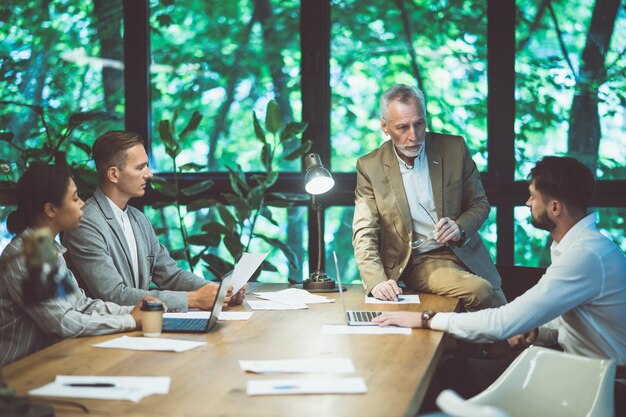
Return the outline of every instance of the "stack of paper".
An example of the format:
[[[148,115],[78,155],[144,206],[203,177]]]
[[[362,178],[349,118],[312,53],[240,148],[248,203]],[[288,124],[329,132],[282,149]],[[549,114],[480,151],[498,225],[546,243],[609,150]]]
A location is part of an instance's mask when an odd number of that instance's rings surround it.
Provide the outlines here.
[[[207,343],[182,340],[159,338],[135,337],[123,336],[121,337],[93,345],[94,347],[107,348],[117,348],[133,350],[156,351],[168,351],[181,352],[193,349]]]
[[[308,308],[307,304],[329,303],[335,300],[326,297],[312,294],[305,290],[294,288],[287,289],[275,292],[255,292],[254,295],[267,301],[263,303],[249,301],[248,304],[254,309],[273,309],[277,310],[292,309],[301,309]]]
[[[137,402],[147,396],[158,394],[164,395],[168,393],[171,379],[170,377],[146,377],[124,376],[72,376],[58,375],[54,382],[29,391],[30,395],[40,396],[59,397],[86,398],[116,400],[126,400]]]
[[[415,294],[410,294],[408,295],[400,295],[397,301],[387,301],[381,300],[371,296],[365,296],[365,303],[368,304],[419,304],[420,302],[419,295]]]
[[[240,360],[239,363],[243,371],[255,373],[353,373],[355,370],[352,360],[349,358],[335,358],[333,359],[299,359],[277,360]]]
[[[362,378],[354,377],[356,378],[333,378],[311,379],[288,379],[258,380],[248,381],[247,386],[247,394],[252,396],[259,395],[320,394],[358,394],[367,393],[367,388],[365,382]]]

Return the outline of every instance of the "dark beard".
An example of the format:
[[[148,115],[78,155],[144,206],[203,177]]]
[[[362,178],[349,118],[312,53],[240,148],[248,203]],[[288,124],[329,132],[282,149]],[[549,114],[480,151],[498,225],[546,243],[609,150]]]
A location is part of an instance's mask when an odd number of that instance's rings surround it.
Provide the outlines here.
[[[551,232],[555,229],[556,225],[548,216],[545,209],[539,216],[535,217],[531,215],[531,222],[533,226],[539,229],[544,230]]]

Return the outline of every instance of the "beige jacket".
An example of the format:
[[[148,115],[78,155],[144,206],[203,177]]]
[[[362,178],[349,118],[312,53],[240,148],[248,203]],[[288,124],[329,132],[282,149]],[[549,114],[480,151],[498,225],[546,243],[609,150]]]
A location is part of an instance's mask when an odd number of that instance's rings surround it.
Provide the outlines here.
[[[376,150],[358,159],[357,164],[357,180],[353,226],[353,242],[355,257],[366,292],[387,279],[399,280],[409,261],[411,253],[410,243],[412,239],[412,221],[397,158],[389,140]],[[488,217],[490,207],[480,179],[480,175],[462,137],[426,132],[426,151],[436,212],[439,218],[448,217],[456,221],[466,233],[466,239],[459,245],[449,245],[454,252],[473,273],[486,279],[496,288],[501,288],[501,279],[489,254],[477,231]]]

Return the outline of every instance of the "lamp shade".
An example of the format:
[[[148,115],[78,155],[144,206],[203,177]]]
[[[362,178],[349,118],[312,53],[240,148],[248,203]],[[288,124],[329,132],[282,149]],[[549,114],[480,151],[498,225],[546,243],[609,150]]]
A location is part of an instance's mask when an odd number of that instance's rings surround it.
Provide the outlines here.
[[[305,156],[305,166],[306,170],[305,179],[305,190],[310,194],[317,195],[325,193],[334,187],[334,180],[330,172],[324,167],[318,154],[311,153]]]

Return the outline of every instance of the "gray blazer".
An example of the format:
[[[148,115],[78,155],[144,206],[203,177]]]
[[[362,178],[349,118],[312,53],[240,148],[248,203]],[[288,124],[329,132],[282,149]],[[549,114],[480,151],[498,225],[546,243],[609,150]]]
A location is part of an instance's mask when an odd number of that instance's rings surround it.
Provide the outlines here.
[[[90,296],[123,305],[134,305],[146,296],[152,296],[163,300],[170,311],[187,311],[188,307],[186,291],[196,290],[207,283],[204,279],[180,268],[164,246],[159,243],[153,228],[144,214],[135,208],[128,205],[128,214],[137,244],[139,278],[134,279],[129,250],[124,233],[116,218],[104,193],[98,188],[92,197],[87,200],[84,209],[84,216],[78,229],[64,233],[62,244],[68,249],[65,256],[69,267],[74,273],[79,283]],[[160,290],[148,290],[152,281]]]
[[[365,287],[368,292],[379,283],[389,279],[400,280],[411,256],[412,224],[409,206],[392,141],[388,140],[376,150],[358,159],[357,164],[357,180],[353,226],[353,243],[356,261]],[[467,237],[460,247],[451,243],[450,248],[471,272],[487,280],[498,290],[501,286],[501,279],[481,238],[477,232],[488,216],[490,207],[480,179],[479,173],[462,137],[426,132],[425,142],[435,206],[438,217],[449,217],[458,223],[466,233]]]

